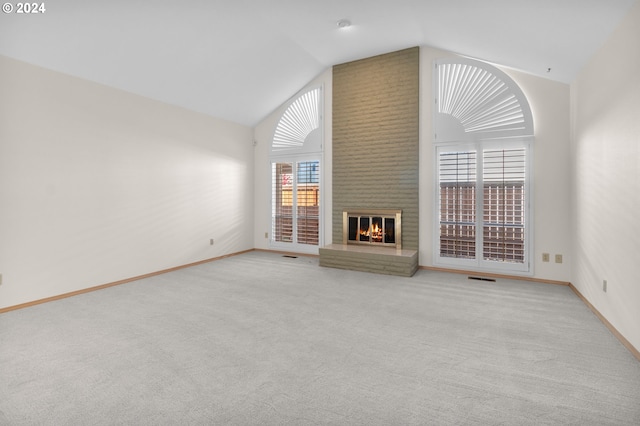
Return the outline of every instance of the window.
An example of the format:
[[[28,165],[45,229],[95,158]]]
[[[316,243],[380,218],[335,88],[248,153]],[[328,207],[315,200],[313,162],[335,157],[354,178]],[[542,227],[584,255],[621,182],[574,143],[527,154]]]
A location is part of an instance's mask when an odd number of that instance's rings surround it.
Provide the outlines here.
[[[296,188],[297,200],[296,221],[297,227],[296,232],[297,238],[297,242],[301,244],[318,245],[319,241],[319,209],[320,205],[319,172],[319,161],[306,161],[297,164],[297,190]]]
[[[293,204],[293,165],[290,163],[272,163],[272,233],[272,240],[278,242],[293,242],[293,212],[292,208]]]
[[[441,258],[458,259],[467,259],[524,265],[527,260],[526,214],[527,210],[526,169],[526,147],[502,149],[497,148],[481,149],[481,155],[472,150],[451,151],[450,148],[439,150],[438,156],[439,206],[439,254]],[[481,246],[481,253],[476,249]]]
[[[272,238],[274,242],[283,243],[292,243],[318,246],[319,240],[320,199],[319,176],[319,161],[305,161],[296,163],[272,163],[272,190],[272,213]],[[295,166],[296,170],[294,175],[293,171]]]
[[[523,263],[526,259],[525,255],[526,251],[525,231],[526,193],[525,187],[526,179],[526,150],[522,148],[516,149],[512,148],[500,150],[484,150],[483,156],[483,259],[489,261]]]
[[[439,160],[439,188],[440,194],[439,198],[440,220],[440,253],[441,257],[475,259],[476,235],[476,199],[475,195],[477,182],[476,173],[476,151],[462,151],[460,152],[441,152]]]
[[[479,269],[527,273],[531,271],[529,256],[530,248],[531,222],[529,217],[530,195],[529,173],[532,144],[533,123],[527,100],[517,85],[505,74],[487,64],[460,58],[436,62],[435,118],[436,179],[437,185],[435,258],[433,263]]]
[[[272,225],[270,243],[271,247],[284,250],[316,253],[321,242],[321,166],[322,134],[320,109],[322,88],[317,87],[306,91],[293,100],[282,115],[275,130],[271,148],[271,221]]]

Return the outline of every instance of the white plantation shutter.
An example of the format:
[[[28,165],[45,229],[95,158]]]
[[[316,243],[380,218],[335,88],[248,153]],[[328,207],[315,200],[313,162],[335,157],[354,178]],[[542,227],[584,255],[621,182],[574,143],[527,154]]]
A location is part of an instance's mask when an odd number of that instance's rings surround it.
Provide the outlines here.
[[[523,263],[525,259],[525,222],[526,200],[525,186],[526,170],[526,151],[523,147],[518,149],[492,150],[484,150],[483,155],[483,255],[484,260],[504,262]]]
[[[317,87],[302,94],[298,97],[290,104],[281,117],[275,130],[271,148],[272,155],[300,152],[315,152],[321,150],[320,111],[320,100],[321,88]]]
[[[285,242],[289,243],[293,242],[293,164],[285,162],[277,162],[272,164],[272,240],[278,242]]]
[[[436,142],[463,141],[533,135],[533,124],[532,115],[525,96],[515,82],[503,72],[485,63],[462,58],[436,61],[436,76],[437,80],[435,126],[436,132],[435,138]]]
[[[297,163],[297,179],[296,183],[297,189],[297,240],[298,244],[318,245],[319,231],[319,215],[320,199],[319,176],[319,161],[306,161]]]
[[[287,162],[272,162],[272,241],[280,243],[292,243],[318,246],[319,242],[320,200],[320,161]]]
[[[439,198],[440,216],[440,255],[446,257],[475,259],[476,231],[476,206],[475,195],[477,180],[476,172],[477,164],[475,151],[468,152],[440,152],[439,157],[439,176],[440,184],[439,188],[440,194]]]

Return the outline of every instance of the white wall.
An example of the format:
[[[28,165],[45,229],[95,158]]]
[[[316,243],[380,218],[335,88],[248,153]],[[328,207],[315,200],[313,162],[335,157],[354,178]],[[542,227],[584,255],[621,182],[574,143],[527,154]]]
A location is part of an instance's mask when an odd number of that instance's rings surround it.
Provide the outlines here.
[[[571,86],[572,134],[571,159],[573,183],[572,188],[572,215],[574,219],[574,243],[575,257],[572,283],[636,349],[640,349],[640,190],[640,3],[636,3],[619,27],[586,65]],[[608,281],[608,292],[602,292],[602,280]]]
[[[433,266],[433,235],[435,188],[434,156],[433,139],[434,134],[433,119],[433,85],[434,61],[439,58],[451,57],[452,53],[427,46],[421,46],[420,51],[420,127],[419,136],[420,140],[419,153],[419,186],[420,190],[419,197],[419,266]]]
[[[520,86],[528,100],[532,110],[535,137],[534,144],[533,190],[534,242],[533,260],[534,266],[534,274],[535,278],[571,282],[571,264],[573,257],[571,241],[572,223],[570,212],[570,197],[571,191],[570,168],[570,88],[568,84],[561,83],[508,69],[503,69]],[[542,253],[550,254],[550,262],[542,262]],[[555,263],[555,254],[562,254],[562,264]]]
[[[254,150],[255,160],[255,186],[254,247],[258,249],[269,249],[269,239],[265,237],[265,233],[271,234],[271,210],[270,197],[271,187],[270,176],[271,172],[269,159],[271,143],[275,130],[280,118],[286,109],[286,103],[271,113],[255,127],[254,132],[255,146]],[[324,128],[323,157],[321,175],[322,179],[321,192],[321,199],[324,222],[323,234],[324,244],[331,244],[332,223],[331,219],[332,203],[332,169],[331,165],[332,151],[332,68],[329,68],[309,83],[306,87],[315,86],[322,84],[324,88],[324,107],[323,116]],[[301,88],[300,93],[306,89]]]
[[[529,102],[533,115],[535,136],[533,181],[534,199],[534,230],[533,277],[541,279],[569,282],[571,277],[570,263],[573,258],[571,246],[571,220],[569,212],[570,186],[569,159],[570,134],[569,119],[569,85],[556,82],[493,64],[509,75],[522,89]],[[453,56],[451,53],[424,46],[421,49],[421,83],[420,180],[420,251],[419,265],[424,266],[433,266],[433,234],[435,173],[432,118],[432,82],[433,60]],[[550,263],[541,262],[542,253],[549,253],[552,258]],[[563,264],[554,263],[555,254],[563,254]]]
[[[253,162],[252,129],[199,114],[6,58],[0,57],[0,231],[0,273],[4,276],[0,289],[0,308],[15,305],[248,249],[253,248]],[[209,238],[215,238],[215,245],[209,245]]]

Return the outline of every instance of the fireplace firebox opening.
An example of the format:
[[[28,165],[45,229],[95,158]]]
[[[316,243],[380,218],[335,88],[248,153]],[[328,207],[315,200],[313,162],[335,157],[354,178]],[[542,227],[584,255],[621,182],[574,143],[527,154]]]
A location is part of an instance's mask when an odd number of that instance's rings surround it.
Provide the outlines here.
[[[387,246],[401,249],[401,210],[359,210],[343,210],[343,244],[365,244],[375,246]]]

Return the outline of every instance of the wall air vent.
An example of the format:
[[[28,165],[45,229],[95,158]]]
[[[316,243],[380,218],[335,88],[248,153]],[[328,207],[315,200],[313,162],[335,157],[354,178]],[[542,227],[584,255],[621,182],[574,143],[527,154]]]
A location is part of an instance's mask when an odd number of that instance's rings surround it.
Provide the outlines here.
[[[473,280],[479,281],[496,282],[496,280],[495,279],[483,277],[469,276],[468,279]]]

